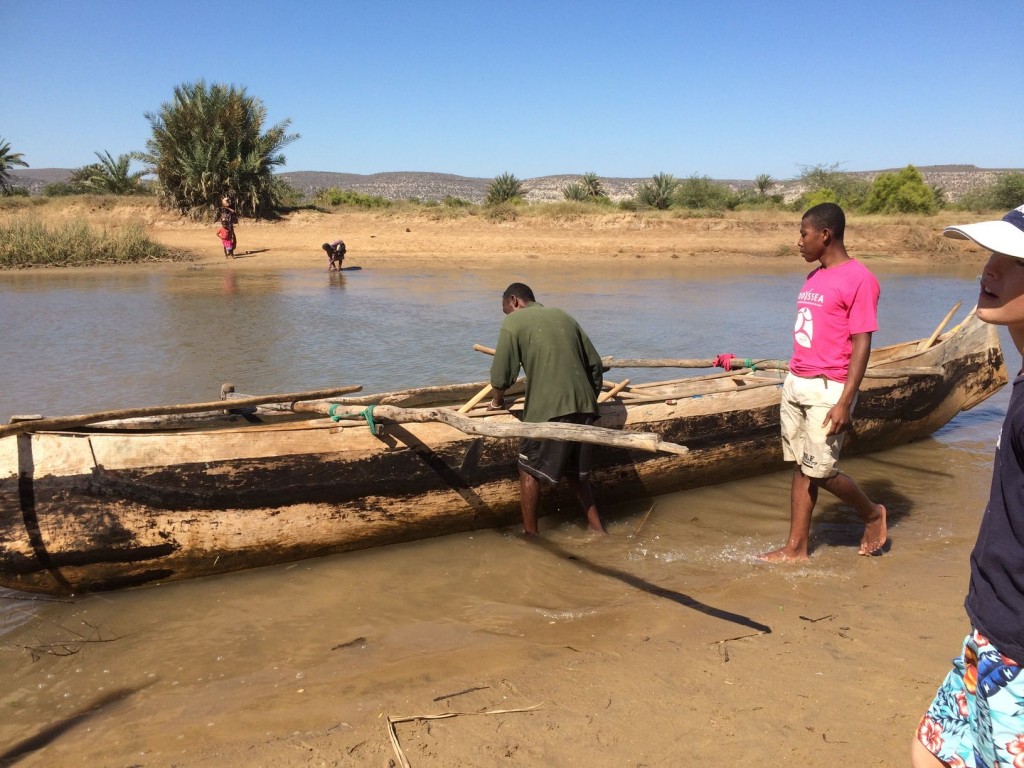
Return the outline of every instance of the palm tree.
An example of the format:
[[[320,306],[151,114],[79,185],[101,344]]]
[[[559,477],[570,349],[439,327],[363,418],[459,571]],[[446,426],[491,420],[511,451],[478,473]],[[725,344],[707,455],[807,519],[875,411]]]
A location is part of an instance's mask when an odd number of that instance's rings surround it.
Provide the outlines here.
[[[635,195],[637,201],[641,206],[663,210],[670,207],[672,200],[672,196],[680,182],[671,174],[660,173],[653,176],[651,180],[640,185],[637,189]]]
[[[248,95],[245,88],[220,84],[207,85],[201,81],[175,86],[172,102],[162,104],[159,112],[145,114],[153,130],[145,152],[134,156],[150,165],[146,172],[156,173],[165,202],[183,212],[194,213],[217,209],[221,196],[230,195],[239,214],[263,216],[281,205],[284,189],[274,176],[273,170],[287,161],[280,150],[300,136],[287,133],[291,121],[287,119],[263,131],[267,110],[260,99]]]
[[[766,197],[769,190],[775,185],[775,180],[768,174],[760,174],[754,178],[754,186],[760,197]]]
[[[494,178],[488,187],[485,200],[486,204],[491,205],[512,201],[522,196],[522,181],[516,178],[513,174],[507,172]]]
[[[10,143],[0,137],[0,194],[9,194],[13,188],[13,183],[9,172],[14,166],[29,167],[28,163],[24,161],[22,153],[17,153],[11,152]]]
[[[607,196],[603,183],[595,172],[587,172],[580,177],[580,182],[586,191],[587,196],[591,198],[603,198]]]
[[[120,195],[140,194],[144,191],[140,179],[146,174],[145,170],[130,172],[129,167],[133,156],[129,154],[119,155],[116,161],[108,150],[103,153],[95,152],[99,162],[79,169],[79,174],[86,177],[80,180],[83,186],[99,192]]]

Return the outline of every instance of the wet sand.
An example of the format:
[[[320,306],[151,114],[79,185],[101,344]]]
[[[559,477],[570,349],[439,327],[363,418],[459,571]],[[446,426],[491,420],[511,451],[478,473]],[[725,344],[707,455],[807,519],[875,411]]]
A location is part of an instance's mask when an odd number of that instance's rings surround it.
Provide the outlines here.
[[[461,539],[468,552],[452,562],[453,548],[427,543],[410,562],[451,573],[449,592],[407,599],[424,607],[405,630],[392,628],[385,642],[395,656],[374,656],[373,621],[350,615],[361,607],[321,590],[323,581],[302,574],[373,565],[364,552],[347,560],[299,564],[286,581],[267,573],[249,576],[254,593],[273,591],[278,606],[293,606],[294,652],[244,675],[252,687],[217,681],[214,661],[196,659],[203,682],[170,636],[153,643],[152,657],[180,665],[180,686],[141,664],[133,678],[106,684],[98,667],[116,665],[117,642],[88,648],[88,664],[59,666],[51,656],[27,667],[24,647],[4,647],[0,662],[5,675],[38,675],[41,689],[77,666],[96,676],[93,698],[74,702],[38,728],[1,729],[0,764],[27,766],[327,766],[400,765],[387,728],[388,717],[458,714],[444,719],[401,722],[394,729],[413,768],[507,765],[545,766],[800,765],[904,765],[913,730],[968,626],[961,605],[968,577],[968,557],[987,492],[990,439],[980,435],[977,444],[949,448],[927,441],[886,453],[883,462],[858,458],[851,471],[872,492],[895,499],[890,551],[880,558],[856,556],[857,527],[826,498],[815,526],[817,546],[808,565],[766,566],[750,554],[785,537],[787,511],[749,527],[759,533],[739,558],[721,555],[739,523],[708,519],[710,555],[682,561],[639,556],[635,536],[650,545],[685,534],[664,528],[663,508],[615,520],[610,538],[595,541],[564,525],[534,545],[499,531],[501,560]],[[327,268],[320,243],[342,237],[348,245],[347,266],[399,268],[442,262],[496,267],[531,259],[557,259],[586,268],[611,260],[689,260],[700,270],[726,263],[769,269],[798,269],[795,216],[655,220],[624,214],[597,221],[495,224],[480,220],[436,221],[417,216],[301,213],[277,224],[243,222],[238,229],[241,258],[224,260],[211,224],[190,224],[154,215],[148,230],[160,242],[202,254],[192,265],[157,265],[161,269]],[[669,504],[678,518],[731,500],[733,512],[785,502],[788,478],[783,474],[683,494]],[[226,628],[217,664],[260,657],[265,619],[249,604],[211,600]],[[852,222],[847,239],[855,256],[882,261],[922,259],[905,241],[916,222]],[[529,609],[517,620],[493,626],[465,618],[477,578],[496,582]],[[116,613],[98,596],[83,603],[74,628],[116,625]],[[390,592],[416,595],[417,573],[397,582],[360,584],[366,600],[382,605]],[[159,604],[181,586],[133,593],[159,623]],[[955,252],[979,267],[982,257],[964,248]],[[0,704],[16,710],[20,701],[0,694]],[[714,585],[702,583],[701,572],[716,569]],[[216,579],[194,588],[217,594]],[[276,630],[289,631],[284,609]],[[916,512],[901,524],[899,510]]]

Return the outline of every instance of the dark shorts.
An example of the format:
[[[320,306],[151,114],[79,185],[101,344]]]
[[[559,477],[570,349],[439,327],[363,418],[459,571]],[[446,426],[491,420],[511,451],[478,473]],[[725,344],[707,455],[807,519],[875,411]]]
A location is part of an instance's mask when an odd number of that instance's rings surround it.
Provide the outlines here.
[[[592,444],[558,440],[536,440],[525,438],[520,440],[518,467],[540,480],[555,484],[568,472],[572,472],[582,478],[588,477],[591,468]],[[553,418],[551,422],[587,425],[593,424],[597,415],[576,413]]]

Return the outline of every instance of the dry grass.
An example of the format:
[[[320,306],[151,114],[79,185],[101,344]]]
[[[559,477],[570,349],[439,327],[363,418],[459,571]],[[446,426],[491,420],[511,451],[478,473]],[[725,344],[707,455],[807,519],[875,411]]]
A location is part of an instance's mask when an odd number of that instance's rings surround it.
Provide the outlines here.
[[[85,218],[77,217],[55,225],[48,224],[24,210],[0,226],[0,268],[18,268],[48,266],[76,266],[106,264],[121,264],[149,261],[188,260],[188,255],[166,248],[150,239],[139,222],[112,230],[92,228]]]

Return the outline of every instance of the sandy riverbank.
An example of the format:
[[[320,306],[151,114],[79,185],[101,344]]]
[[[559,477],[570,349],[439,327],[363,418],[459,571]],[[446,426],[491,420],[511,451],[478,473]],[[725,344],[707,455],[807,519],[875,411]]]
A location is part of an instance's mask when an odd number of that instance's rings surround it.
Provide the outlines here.
[[[799,218],[794,212],[750,211],[703,217],[683,217],[669,212],[551,213],[526,212],[512,221],[493,222],[483,215],[413,207],[384,212],[299,210],[273,222],[243,219],[237,227],[238,259],[225,260],[212,222],[192,222],[171,214],[146,201],[113,202],[99,198],[58,200],[22,209],[11,208],[0,211],[0,223],[11,216],[30,215],[51,223],[83,216],[92,226],[113,228],[140,221],[157,242],[194,254],[193,264],[207,268],[230,267],[237,270],[291,268],[327,269],[321,243],[343,238],[349,250],[346,265],[401,267],[429,264],[499,267],[512,261],[539,260],[592,265],[668,261],[699,267],[730,264],[760,269],[783,268],[800,260],[796,248]],[[951,263],[982,258],[980,253],[941,237],[942,226],[979,218],[958,213],[932,217],[850,217],[846,243],[852,255],[874,263]]]
[[[740,213],[714,218],[677,218],[660,214],[618,213],[572,219],[526,216],[512,222],[495,223],[479,216],[437,220],[419,213],[325,213],[301,211],[275,223],[243,221],[238,228],[240,256],[232,268],[301,267],[326,268],[321,243],[341,237],[348,244],[348,264],[404,265],[433,263],[500,266],[510,260],[537,260],[592,264],[671,260],[692,265],[739,264],[777,268],[799,258],[796,249],[798,216],[781,213]],[[847,240],[851,253],[863,259],[890,262],[953,261],[965,253],[942,239],[940,222],[928,219],[887,219],[852,220]],[[204,255],[203,264],[224,263],[210,225],[157,222],[151,226],[151,234],[162,243]]]

